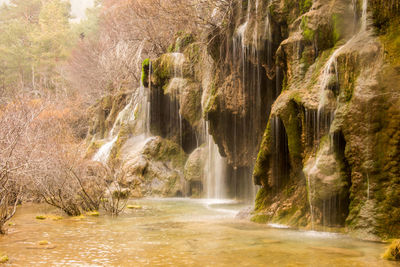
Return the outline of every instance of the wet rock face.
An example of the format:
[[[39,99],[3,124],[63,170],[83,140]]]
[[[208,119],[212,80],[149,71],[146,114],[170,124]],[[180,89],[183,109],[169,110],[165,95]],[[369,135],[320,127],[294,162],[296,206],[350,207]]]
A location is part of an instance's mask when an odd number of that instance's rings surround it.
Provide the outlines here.
[[[186,160],[186,155],[178,144],[176,144],[169,140],[163,139],[159,137],[153,137],[142,141],[143,145],[135,149],[129,148],[129,140],[122,148],[122,160],[123,164],[122,168],[125,175],[123,183],[132,189],[131,195],[135,197],[152,196],[168,197],[184,196],[183,188],[185,188],[183,178],[184,164]],[[136,146],[140,142],[133,142]]]
[[[271,1],[271,5],[275,8],[273,17],[284,29],[280,31],[287,34],[273,54],[282,73],[281,85],[283,90],[272,106],[269,121],[263,135],[253,175],[254,182],[264,188],[257,197],[256,210],[266,220],[285,222],[296,225],[307,224],[310,228],[318,225],[346,227],[361,238],[374,240],[400,234],[399,224],[400,216],[398,204],[394,203],[400,193],[398,164],[400,155],[399,151],[398,120],[399,109],[400,73],[395,70],[399,67],[398,50],[392,45],[399,31],[390,25],[397,25],[399,7],[391,1],[363,1],[314,1],[309,10],[292,9],[288,13],[287,6],[295,6],[295,1]],[[381,32],[379,37],[373,32]]]
[[[89,130],[88,134],[87,139],[101,139],[105,138],[111,129],[118,114],[129,102],[129,97],[131,93],[127,92],[123,92],[113,96],[109,95],[101,99],[94,105],[88,110],[91,118],[92,118],[89,124]]]
[[[222,154],[226,156],[230,165],[235,169],[240,168],[252,168],[257,154],[257,148],[261,140],[262,134],[267,122],[272,104],[281,89],[280,82],[283,78],[275,65],[275,57],[272,51],[276,50],[284,35],[281,31],[281,21],[274,21],[270,11],[271,5],[266,1],[246,1],[237,5],[231,22],[232,28],[222,32],[212,39],[208,49],[216,63],[212,86],[212,88],[208,93],[204,112],[210,123],[210,131],[219,147]]]
[[[271,221],[306,227],[345,227],[362,238],[375,239],[400,235],[400,167],[400,109],[399,94],[400,88],[399,7],[396,1],[366,0],[358,1],[336,0],[236,1],[231,19],[210,31],[207,47],[197,44],[193,35],[180,36],[167,53],[143,65],[143,83],[150,91],[150,113],[151,133],[163,137],[149,143],[141,153],[132,153],[124,162],[128,174],[126,183],[139,187],[137,194],[179,195],[178,188],[187,182],[188,193],[195,196],[200,195],[204,185],[203,161],[204,151],[200,144],[205,142],[205,127],[213,137],[220,153],[227,159],[227,195],[234,197],[247,195],[252,170],[254,183],[261,186],[256,201],[257,221]],[[122,94],[112,99],[104,98],[92,111],[96,115],[91,127],[90,135],[102,140],[110,129],[118,113],[128,102]],[[117,143],[116,156],[124,145],[129,147],[130,129],[122,125],[122,134]],[[191,155],[185,165],[180,160],[185,153]]]
[[[202,127],[201,122],[202,113],[201,106],[202,87],[193,66],[195,64],[190,62],[198,51],[199,48],[193,48],[193,46],[186,44],[186,46],[178,46],[185,51],[179,52],[167,53],[152,61],[151,69],[149,67],[142,76],[149,77],[150,81],[146,84],[150,89],[150,121],[152,134],[161,136],[172,140],[181,145],[186,153],[191,153],[199,144]],[[188,41],[193,39],[184,39]]]
[[[184,177],[188,184],[187,189],[188,187],[188,195],[194,197],[199,197],[203,196],[203,190],[205,183],[205,164],[207,155],[207,151],[205,147],[199,147],[191,153],[185,165],[184,172]]]

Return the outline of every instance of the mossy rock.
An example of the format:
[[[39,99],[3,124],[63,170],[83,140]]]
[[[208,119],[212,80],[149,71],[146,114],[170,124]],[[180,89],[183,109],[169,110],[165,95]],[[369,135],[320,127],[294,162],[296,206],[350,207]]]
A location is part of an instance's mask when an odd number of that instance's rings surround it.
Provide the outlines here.
[[[300,6],[300,10],[301,14],[303,14],[309,11],[312,6],[313,2],[313,0],[302,0],[299,2]]]
[[[181,107],[180,111],[183,117],[189,122],[192,127],[194,127],[198,125],[201,119],[201,100],[202,94],[201,85],[196,83],[189,83],[185,88],[182,94],[181,99]]]
[[[163,54],[163,55],[154,61],[152,63],[152,70],[151,81],[154,86],[163,87],[164,87],[168,80],[172,77],[174,65],[172,58],[169,54]]]
[[[75,220],[83,220],[87,218],[83,215],[79,215],[77,216],[73,216],[72,219]]]
[[[393,22],[393,20],[400,17],[400,6],[398,1],[380,0],[369,0],[368,4],[372,13],[373,21],[374,25],[379,33],[384,33],[392,22]]]
[[[149,81],[150,63],[151,63],[149,58],[146,58],[142,63],[141,81],[143,85],[143,86],[148,87],[149,85]]]
[[[89,211],[91,212],[87,212],[86,215],[88,216],[95,217],[99,217],[100,215],[101,214],[97,211]]]
[[[251,219],[251,221],[257,223],[261,224],[265,224],[269,222],[270,220],[270,216],[263,214],[258,214],[254,215]]]
[[[193,151],[186,162],[184,172],[184,176],[186,181],[196,181],[200,182],[203,180],[205,160],[206,160],[206,156],[205,154],[206,150],[204,147],[200,147]]]
[[[42,246],[49,245],[49,242],[46,240],[42,240],[38,242],[38,245]]]
[[[6,255],[0,255],[0,264],[3,264],[8,262],[9,261],[9,257]]]
[[[263,187],[259,189],[256,196],[255,205],[255,211],[260,211],[264,209],[266,205],[266,201],[268,196],[268,192],[267,192],[266,188]]]
[[[144,149],[143,154],[155,160],[165,162],[171,162],[173,167],[184,169],[183,168],[187,158],[187,156],[181,147],[177,144],[170,140],[157,137],[146,144]]]
[[[382,254],[383,259],[394,261],[400,261],[400,239],[396,239],[398,240],[394,240],[383,255]]]
[[[262,139],[256,162],[253,173],[253,178],[254,182],[256,185],[260,185],[267,186],[268,182],[269,160],[270,152],[271,154],[270,147],[272,142],[271,133],[271,120],[269,120]]]
[[[393,22],[389,24],[385,31],[385,34],[380,37],[381,41],[384,43],[385,49],[385,57],[388,62],[395,67],[396,67],[400,66],[400,27],[398,26],[400,22],[400,17],[396,19],[393,19]]]
[[[302,19],[300,27],[301,27],[303,36],[307,41],[312,42],[314,40],[315,34],[315,30],[311,29],[308,25],[308,18],[307,16],[303,16]]]
[[[142,206],[138,205],[127,205],[126,208],[129,209],[134,210],[138,210],[142,209]]]
[[[176,40],[174,52],[181,52],[188,46],[192,43],[194,42],[195,38],[193,34],[189,33],[180,33]]]

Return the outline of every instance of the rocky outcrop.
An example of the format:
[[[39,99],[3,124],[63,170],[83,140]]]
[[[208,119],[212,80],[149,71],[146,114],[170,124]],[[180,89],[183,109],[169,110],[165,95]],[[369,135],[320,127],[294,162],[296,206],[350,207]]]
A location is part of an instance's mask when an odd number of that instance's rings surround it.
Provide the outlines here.
[[[205,41],[202,36],[180,33],[167,52],[158,58],[143,61],[142,84],[149,93],[148,100],[150,104],[149,123],[145,125],[118,115],[130,101],[122,94],[111,99],[105,98],[93,108],[94,120],[91,127],[92,151],[106,142],[107,134],[112,129],[119,133],[111,153],[116,166],[124,166],[128,173],[126,182],[137,185],[139,195],[153,194],[176,195],[180,185],[182,194],[200,196],[205,187],[207,149],[204,143],[211,144],[209,133],[218,147],[218,154],[224,156],[227,192],[230,197],[251,199],[252,181],[261,187],[257,195],[253,220],[260,222],[275,222],[316,229],[330,227],[342,227],[361,238],[374,240],[400,235],[400,188],[399,183],[400,146],[400,108],[400,58],[399,5],[397,1],[367,0],[352,1],[338,0],[264,1],[251,0],[234,2],[231,15],[209,30]],[[124,149],[129,148],[138,132],[138,127],[160,138],[149,142],[150,150],[130,148],[125,155]],[[145,111],[133,104],[126,110],[139,116]],[[181,161],[186,155],[190,155],[187,162]]]
[[[202,197],[203,187],[205,183],[206,176],[205,171],[205,166],[207,158],[207,149],[203,146],[193,151],[190,155],[185,165],[184,172],[184,177],[188,184],[187,189],[188,187],[188,195],[194,197]]]
[[[277,63],[284,71],[283,90],[272,107],[269,123],[264,133],[253,176],[256,183],[262,186],[257,198],[256,206],[257,216],[266,216],[267,220],[311,227],[345,227],[354,234],[365,239],[376,239],[399,235],[398,223],[400,218],[397,205],[393,201],[400,192],[396,182],[400,176],[397,168],[399,156],[399,137],[395,134],[399,129],[395,122],[400,111],[398,107],[400,87],[396,48],[386,46],[388,36],[393,36],[391,25],[397,21],[396,16],[389,19],[386,14],[385,34],[376,37],[369,18],[362,15],[362,1],[356,1],[356,6],[344,1],[314,1],[311,9],[292,21],[287,16],[288,38],[284,40],[276,51]],[[371,0],[367,13],[381,19],[379,8],[383,5]],[[388,12],[393,12],[394,4]],[[281,7],[279,13],[284,14]]]
[[[155,60],[151,60],[151,66],[144,67],[142,77],[146,77],[150,80],[144,85],[150,89],[150,100],[151,110],[150,114],[151,130],[152,134],[158,135],[172,140],[181,145],[186,153],[190,153],[200,144],[205,141],[200,139],[203,134],[202,113],[201,101],[202,93],[202,86],[201,82],[202,72],[197,63],[199,59],[200,50],[200,46],[194,42],[194,36],[187,34],[178,35],[176,42],[170,48],[171,52],[164,54]]]
[[[169,140],[166,140],[159,137],[154,137],[141,140],[132,140],[126,143],[121,152],[124,164],[123,163],[124,176],[123,183],[133,190],[135,197],[151,196],[174,197],[184,195],[185,182],[183,176],[183,172],[184,164],[187,158],[181,147]]]

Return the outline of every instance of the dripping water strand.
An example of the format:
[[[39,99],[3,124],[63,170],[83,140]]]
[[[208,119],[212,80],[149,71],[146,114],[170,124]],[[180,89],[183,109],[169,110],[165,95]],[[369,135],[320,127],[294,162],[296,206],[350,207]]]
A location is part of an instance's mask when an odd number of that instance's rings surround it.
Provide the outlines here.
[[[322,78],[320,88],[320,99],[317,112],[317,118],[316,129],[317,133],[316,138],[320,140],[321,131],[320,133],[321,126],[327,129],[329,129],[329,140],[331,140],[333,135],[330,131],[330,126],[335,116],[338,106],[336,105],[336,110],[333,112],[329,112],[329,116],[324,115],[327,98],[327,88],[333,77],[337,86],[339,82],[338,71],[338,66],[337,59],[339,54],[348,46],[359,36],[367,31],[367,16],[368,0],[363,0],[362,7],[361,26],[358,32],[353,35],[346,43],[335,50],[326,63],[322,72]],[[313,195],[312,190],[312,183],[310,175],[307,176],[307,181],[311,218],[311,222],[312,230],[314,227],[314,214],[312,202]],[[356,1],[352,1],[352,5],[354,14],[356,20],[357,14]],[[317,155],[312,168],[317,168],[318,163],[319,159],[318,155]],[[368,191],[367,194],[369,199],[369,175],[367,174]],[[330,146],[332,146],[333,141],[330,141]],[[339,101],[336,99],[336,103]]]

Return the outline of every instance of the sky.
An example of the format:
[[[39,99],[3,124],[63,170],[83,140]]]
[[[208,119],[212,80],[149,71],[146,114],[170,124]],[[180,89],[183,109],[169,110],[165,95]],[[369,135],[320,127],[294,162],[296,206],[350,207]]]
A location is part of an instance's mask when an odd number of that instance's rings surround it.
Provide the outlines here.
[[[68,0],[71,2],[71,6],[72,10],[71,12],[73,17],[77,18],[72,21],[76,21],[85,18],[85,12],[86,8],[91,7],[93,6],[94,0]],[[9,1],[7,0],[0,0],[0,5]]]

